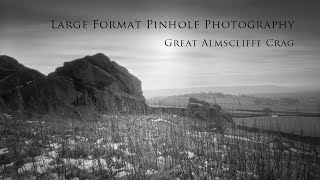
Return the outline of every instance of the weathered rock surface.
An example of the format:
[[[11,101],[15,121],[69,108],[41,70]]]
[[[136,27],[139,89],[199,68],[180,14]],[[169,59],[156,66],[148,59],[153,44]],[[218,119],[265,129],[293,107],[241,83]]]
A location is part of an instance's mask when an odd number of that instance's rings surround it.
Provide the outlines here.
[[[4,56],[0,56],[0,79],[2,79],[7,76],[16,72],[20,70],[25,69],[25,67],[16,60],[8,56],[2,55]]]
[[[56,69],[56,71],[48,75],[50,77],[61,76],[70,78],[77,83],[80,83],[92,86],[100,90],[111,90],[119,92],[123,92],[128,94],[139,98],[143,98],[142,94],[141,85],[141,81],[136,77],[129,73],[127,69],[119,65],[115,62],[110,60],[108,57],[100,53],[93,56],[86,56],[85,58],[79,59],[69,62],[64,63],[64,66]]]
[[[26,67],[21,64],[16,60],[8,56],[0,56],[0,94],[7,94],[20,87],[31,82],[34,79],[44,77],[46,76],[37,71]]]
[[[63,66],[56,69],[56,71],[46,76],[34,70],[25,67],[16,60],[7,56],[0,56],[0,97],[7,103],[11,102],[13,98],[18,96],[22,100],[25,107],[32,107],[38,109],[37,104],[46,110],[53,107],[64,105],[74,105],[78,106],[83,105],[94,105],[100,110],[134,112],[141,112],[146,111],[147,107],[141,88],[141,81],[133,75],[125,68],[112,61],[103,54],[100,53],[95,55],[86,57],[69,62],[65,62]]]
[[[215,123],[217,128],[221,128],[220,130],[225,128],[228,124],[232,124],[234,123],[232,119],[231,114],[222,110],[221,106],[220,106],[216,104],[212,105],[209,103],[203,100],[195,99],[197,98],[190,97],[189,100],[187,107],[187,116],[193,118],[201,120]]]

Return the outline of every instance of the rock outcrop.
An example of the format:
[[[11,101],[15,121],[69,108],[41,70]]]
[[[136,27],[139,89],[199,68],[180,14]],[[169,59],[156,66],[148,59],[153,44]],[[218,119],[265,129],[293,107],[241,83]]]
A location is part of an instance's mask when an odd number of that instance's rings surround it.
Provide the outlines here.
[[[29,83],[34,79],[44,77],[46,76],[37,71],[26,67],[21,64],[16,60],[8,56],[0,56],[0,94],[8,94],[14,90],[24,85]]]
[[[216,104],[211,105],[211,104],[203,100],[195,99],[197,98],[190,97],[189,100],[187,107],[187,116],[193,118],[205,121],[214,123],[216,128],[221,131],[224,131],[225,127],[229,124],[234,124],[233,120],[232,119],[231,114],[222,110],[221,106],[220,106]]]
[[[16,101],[21,101],[24,107],[29,108],[40,109],[36,106],[39,106],[46,111],[57,106],[81,106],[92,105],[102,111],[146,112],[147,108],[141,87],[141,81],[133,75],[125,68],[112,61],[103,54],[100,53],[95,55],[86,57],[69,62],[65,62],[63,66],[58,68],[52,73],[46,76],[37,71],[28,68],[22,65],[16,60],[7,56],[0,56],[0,96],[6,104],[12,103],[13,97],[18,97]]]
[[[125,68],[112,61],[106,56],[103,54],[99,53],[92,56],[87,56],[83,58],[64,63],[64,66],[57,68],[55,72],[49,74],[47,77],[57,79],[70,79],[75,87],[75,90],[81,94],[74,103],[78,105],[87,105],[88,103],[92,103],[101,109],[106,109],[109,111],[141,112],[146,110],[147,106],[145,102],[145,99],[142,93],[141,82],[138,78],[133,75]]]

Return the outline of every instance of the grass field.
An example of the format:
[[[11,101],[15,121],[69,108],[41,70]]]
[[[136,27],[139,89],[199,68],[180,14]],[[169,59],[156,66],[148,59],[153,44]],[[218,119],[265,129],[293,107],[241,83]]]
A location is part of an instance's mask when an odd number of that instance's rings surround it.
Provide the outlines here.
[[[11,115],[2,113],[0,124],[1,135],[0,152],[0,179],[134,179],[266,179],[320,179],[320,143],[314,143],[290,140],[280,136],[257,131],[253,132],[244,131],[236,127],[228,127],[224,134],[218,133],[205,122],[178,116],[173,114],[160,114],[138,115],[89,113],[82,119],[61,117],[55,114],[29,119],[20,114]]]
[[[318,117],[312,117],[290,116],[277,116],[279,117],[264,116],[264,117],[242,118],[234,118],[235,123],[239,125],[255,128],[266,130],[276,131],[298,135],[308,137],[315,137],[320,138],[320,118]]]
[[[227,95],[220,93],[194,93],[192,94],[188,94],[172,96],[160,97],[156,97],[148,98],[147,101],[149,105],[172,106],[180,106],[184,107],[187,106],[190,97],[193,97],[204,100],[210,103],[215,103],[220,105],[223,109],[234,110],[240,109],[257,110],[261,110],[265,108],[269,108],[275,111],[301,112],[320,114],[320,103],[319,96],[317,95],[310,97],[295,97],[299,102],[294,103],[290,104],[282,101],[287,98],[284,94],[283,97],[271,97],[267,98],[244,95]]]

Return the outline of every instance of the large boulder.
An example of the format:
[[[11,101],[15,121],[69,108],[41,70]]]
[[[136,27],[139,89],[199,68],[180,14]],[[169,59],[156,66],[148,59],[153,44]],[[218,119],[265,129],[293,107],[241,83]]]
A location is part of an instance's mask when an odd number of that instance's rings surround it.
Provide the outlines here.
[[[133,75],[124,67],[119,65],[115,62],[110,60],[108,57],[101,53],[91,56],[87,56],[83,58],[64,63],[62,67],[57,68],[55,72],[49,74],[48,77],[53,78],[62,78],[60,77],[71,79],[75,87],[76,91],[81,93],[82,95],[75,103],[84,105],[92,103],[101,110],[133,112],[140,111],[146,111],[147,107],[144,97],[142,93],[141,82],[138,78]]]
[[[0,56],[0,95],[7,94],[8,94],[17,89],[27,84],[29,84],[35,79],[41,78],[46,76],[37,71],[26,67],[21,64],[15,59],[8,56],[2,55],[4,56]]]
[[[21,64],[15,59],[8,56],[0,56],[0,97],[1,107],[13,110],[21,109],[20,110],[30,111],[47,112],[51,108],[59,104],[60,105],[63,100],[70,99],[76,99],[76,93],[74,90],[73,84],[68,80],[60,78],[48,78],[43,74],[33,69],[28,68]]]
[[[26,68],[15,59],[5,55],[1,55],[0,58],[0,79],[2,79],[7,76],[12,74],[23,69],[25,69]]]
[[[230,124],[234,124],[234,123],[230,114],[229,113],[222,110],[221,106],[220,106],[216,104],[211,105],[211,104],[203,100],[200,100],[196,98],[190,96],[189,101],[187,107],[187,113],[186,113],[188,117],[198,119],[200,120],[209,122],[214,124],[216,128],[217,128],[221,131],[224,131],[225,127],[229,125]]]
[[[94,106],[100,110],[113,111],[136,112],[145,112],[147,108],[141,87],[141,81],[133,75],[125,68],[112,61],[103,54],[100,53],[92,56],[89,56],[69,62],[65,62],[63,66],[58,68],[47,76],[44,75],[35,70],[26,67],[22,65],[16,60],[7,56],[0,56],[0,97],[6,103],[15,106],[21,105],[29,110],[38,110],[47,111],[58,107],[85,106]]]
[[[63,67],[57,68],[56,71],[48,75],[48,77],[67,77],[72,79],[76,84],[80,84],[80,89],[82,85],[91,86],[97,89],[106,91],[111,90],[117,92],[122,92],[144,100],[143,94],[142,96],[141,82],[138,78],[131,74],[130,74],[128,70],[122,66],[119,65],[115,62],[110,60],[108,57],[101,53],[91,56],[87,56],[83,58],[68,62],[65,62]]]

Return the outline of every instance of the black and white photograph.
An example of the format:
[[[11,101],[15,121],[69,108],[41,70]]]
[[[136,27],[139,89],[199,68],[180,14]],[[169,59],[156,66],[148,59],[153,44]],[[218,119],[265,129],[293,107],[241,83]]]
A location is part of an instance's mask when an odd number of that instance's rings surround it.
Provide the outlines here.
[[[121,0],[0,0],[0,180],[192,180],[320,180],[320,41],[319,1],[312,0]]]

